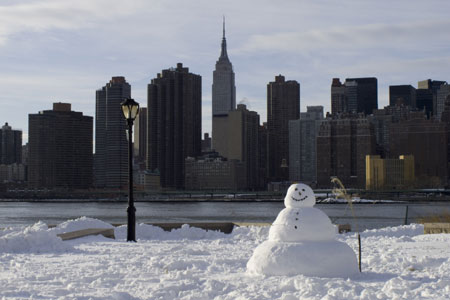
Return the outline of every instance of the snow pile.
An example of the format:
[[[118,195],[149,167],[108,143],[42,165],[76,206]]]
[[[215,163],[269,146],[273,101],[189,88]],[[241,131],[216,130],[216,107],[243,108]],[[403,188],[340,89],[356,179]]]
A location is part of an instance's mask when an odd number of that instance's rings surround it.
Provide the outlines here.
[[[412,224],[410,225],[406,225],[394,227],[390,227],[373,230],[366,230],[361,233],[361,237],[378,237],[382,236],[391,237],[410,237],[424,234],[424,224]]]
[[[358,197],[352,197],[351,200],[352,203],[379,203],[396,202],[392,200],[378,200],[366,199],[362,199]],[[348,201],[347,199],[337,198],[333,198],[327,197],[329,198],[325,198],[319,201],[321,203],[348,203]]]
[[[204,230],[200,228],[191,227],[187,224],[182,225],[181,228],[173,229],[170,231],[165,231],[161,228],[157,226],[149,225],[140,223],[136,227],[136,236],[138,240],[176,240],[185,239],[190,240],[207,239],[211,239],[224,238],[225,234],[221,232],[217,231]],[[126,239],[127,233],[127,225],[116,227],[115,232],[116,239]]]
[[[258,244],[267,239],[269,232],[270,227],[268,226],[260,226],[240,227],[236,226],[235,228],[234,226],[233,232],[229,236],[234,238],[232,239],[240,240],[244,240],[248,241],[253,242],[256,244]]]
[[[82,217],[74,220],[69,220],[58,225],[57,227],[49,229],[45,223],[39,222],[31,226],[14,228],[8,228],[0,231],[0,253],[53,253],[69,251],[73,250],[71,243],[63,242],[62,239],[57,236],[57,234],[85,229],[92,228],[114,228],[111,224],[106,223],[99,220],[85,217]]]
[[[281,211],[272,225],[269,232],[269,238],[256,248],[247,265],[247,269],[250,274],[281,275],[296,275],[301,274],[310,276],[331,277],[348,277],[358,273],[356,257],[352,249],[345,243],[335,239],[336,229],[325,213],[313,207],[315,203],[315,197],[311,188],[303,184],[292,184],[288,190],[284,201],[286,208]]]
[[[69,251],[73,249],[70,245],[64,243],[55,233],[48,230],[47,225],[42,222],[39,222],[34,225],[16,230],[9,229],[5,231],[7,233],[0,236],[0,253],[37,253],[60,252]]]
[[[95,219],[87,217],[79,217],[81,218],[66,221],[51,229],[49,230],[57,234],[68,232],[76,231],[91,228],[114,228],[111,224]]]

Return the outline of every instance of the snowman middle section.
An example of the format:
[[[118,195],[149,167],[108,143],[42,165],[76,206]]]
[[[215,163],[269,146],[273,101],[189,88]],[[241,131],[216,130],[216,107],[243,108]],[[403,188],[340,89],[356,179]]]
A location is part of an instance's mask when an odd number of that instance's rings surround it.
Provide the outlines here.
[[[287,207],[280,212],[270,228],[269,235],[269,241],[292,242],[321,241],[334,240],[336,233],[336,227],[331,222],[327,215],[320,210],[312,207],[291,208]]]

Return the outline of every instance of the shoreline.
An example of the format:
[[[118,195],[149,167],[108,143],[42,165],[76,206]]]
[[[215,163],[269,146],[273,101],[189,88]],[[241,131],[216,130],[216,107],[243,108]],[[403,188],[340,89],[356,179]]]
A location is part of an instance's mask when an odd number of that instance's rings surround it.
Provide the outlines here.
[[[135,199],[134,203],[256,203],[254,202],[263,203],[282,203],[285,199],[204,199],[188,198],[186,199]],[[59,198],[55,199],[10,199],[0,199],[0,203],[76,203],[87,203],[91,202],[106,203],[128,203],[128,198],[114,199],[109,198],[107,199],[103,198],[95,199],[63,199]],[[450,199],[427,199],[397,200],[381,199],[383,200],[369,199],[356,199],[351,202],[354,204],[372,205],[379,204],[412,204],[435,203],[450,203]],[[337,200],[335,201],[327,199],[325,201],[319,199],[316,204],[332,205],[333,204],[343,204],[347,206],[348,202],[344,200]]]

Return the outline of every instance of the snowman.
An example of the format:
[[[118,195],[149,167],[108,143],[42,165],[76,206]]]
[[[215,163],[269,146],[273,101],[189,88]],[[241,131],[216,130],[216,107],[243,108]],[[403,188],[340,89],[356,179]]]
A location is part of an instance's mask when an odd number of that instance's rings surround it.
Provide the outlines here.
[[[257,247],[247,264],[247,269],[250,274],[279,275],[296,275],[301,274],[310,276],[331,277],[348,277],[358,272],[356,256],[352,249],[346,244],[336,240],[336,228],[325,213],[314,207],[316,201],[313,191],[309,186],[300,183],[291,185],[288,190],[284,200],[285,208],[280,212],[270,228],[268,240]]]

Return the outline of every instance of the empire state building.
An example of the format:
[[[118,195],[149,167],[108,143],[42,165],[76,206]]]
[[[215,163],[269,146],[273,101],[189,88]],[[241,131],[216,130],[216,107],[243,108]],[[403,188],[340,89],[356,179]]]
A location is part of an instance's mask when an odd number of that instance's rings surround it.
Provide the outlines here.
[[[225,34],[225,19],[223,22],[223,36],[221,46],[221,53],[219,58],[216,63],[213,73],[212,96],[212,138],[213,148],[217,149],[218,143],[217,139],[223,138],[223,122],[228,115],[228,113],[236,108],[236,98],[235,77],[232,65],[227,54],[227,48]],[[221,142],[226,142],[222,140]]]
[[[227,115],[229,111],[234,110],[236,106],[235,77],[232,65],[228,57],[225,34],[225,20],[223,26],[223,35],[221,47],[221,53],[219,58],[216,63],[215,69],[213,72],[212,94],[213,116]]]

